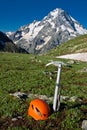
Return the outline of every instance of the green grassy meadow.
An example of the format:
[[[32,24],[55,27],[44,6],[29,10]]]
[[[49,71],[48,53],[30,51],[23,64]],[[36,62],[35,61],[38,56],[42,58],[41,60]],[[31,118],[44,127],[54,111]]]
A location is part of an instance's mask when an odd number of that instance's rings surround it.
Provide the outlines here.
[[[53,96],[54,94],[55,83],[56,81],[57,67],[53,66],[49,66],[47,69],[45,65],[51,61],[49,60],[59,60],[60,62],[60,59],[56,59],[52,57],[48,56],[37,56],[25,54],[2,53],[0,53],[0,54],[0,107],[0,122],[3,126],[5,118],[10,120],[16,116],[19,115],[23,116],[24,119],[26,119],[27,124],[32,120],[31,118],[27,116],[27,112],[29,104],[29,102],[32,100],[28,98],[27,97],[26,101],[11,96],[10,93],[19,92],[17,91],[23,92],[27,94],[31,93],[36,94],[40,94],[49,96]],[[82,72],[82,71],[85,67],[86,69],[87,63],[76,62],[69,67],[62,67],[61,80],[61,95],[70,96],[76,96],[84,101],[87,100],[87,72]],[[54,130],[58,126],[54,124],[55,120],[57,123],[57,117],[59,120],[59,116],[62,116],[66,114],[65,119],[61,119],[61,124],[60,129],[66,128],[66,130],[69,128],[69,129],[73,130],[73,127],[78,129],[79,130],[80,130],[80,124],[82,119],[86,119],[87,117],[85,117],[84,110],[87,110],[87,105],[82,104],[82,105],[77,102],[71,104],[66,102],[64,104],[66,108],[56,113],[52,113],[49,120],[47,129],[51,129],[51,126],[49,126],[49,121],[50,123],[52,119],[53,120]],[[44,123],[44,126],[47,125],[45,121],[40,121],[38,125],[40,125],[38,129],[42,129]],[[27,127],[25,122],[25,126],[17,126],[19,130],[23,129],[27,130],[29,126],[28,125]],[[12,127],[8,125],[9,126],[5,128],[8,130],[10,129],[14,130],[17,129],[15,125]],[[55,72],[51,76],[51,77],[44,72]],[[69,61],[65,60],[63,61],[66,63]],[[72,121],[71,118],[71,114],[72,116]],[[36,125],[37,127],[37,122]]]
[[[27,116],[27,112],[29,104],[31,100],[30,98],[25,99],[27,100],[22,100],[18,98],[11,96],[10,93],[21,92],[28,94],[30,93],[35,94],[39,94],[46,95],[50,97],[54,95],[54,90],[56,81],[57,71],[57,67],[52,65],[46,68],[46,64],[50,62],[51,60],[58,61],[62,61],[65,63],[67,63],[71,61],[69,60],[60,59],[56,58],[57,54],[57,49],[55,54],[53,54],[53,49],[51,52],[45,55],[33,55],[27,54],[7,53],[0,53],[0,129],[3,130],[55,130],[81,130],[81,125],[82,121],[86,119],[87,121],[87,71],[83,71],[87,69],[87,64],[86,62],[74,61],[74,63],[69,65],[68,67],[64,66],[62,66],[61,80],[60,82],[61,88],[61,95],[66,96],[73,97],[71,96],[76,96],[84,102],[72,102],[74,103],[69,102],[65,102],[61,103],[60,111],[56,113],[52,113],[48,120],[44,121],[35,121],[30,117]],[[13,118],[17,117],[20,116],[23,118],[16,120],[18,121],[12,121]]]

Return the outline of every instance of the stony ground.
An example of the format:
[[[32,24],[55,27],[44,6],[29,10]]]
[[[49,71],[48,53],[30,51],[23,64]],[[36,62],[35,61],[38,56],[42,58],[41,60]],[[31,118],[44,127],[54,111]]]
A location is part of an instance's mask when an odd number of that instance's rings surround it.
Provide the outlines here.
[[[74,106],[72,107],[76,107],[80,106],[81,104],[85,105],[83,104],[87,104],[87,100],[82,100],[75,96],[71,97],[65,96],[61,96],[61,105],[59,111],[60,112],[55,113],[56,116],[54,117],[56,118],[52,117],[45,121],[36,121],[32,118],[31,117],[27,117],[23,116],[25,112],[25,110],[21,115],[17,115],[12,118],[9,117],[5,118],[4,117],[0,118],[0,130],[16,130],[16,129],[20,130],[18,129],[23,130],[45,130],[43,129],[48,130],[65,130],[67,129],[63,128],[62,123],[63,121],[66,117],[67,109],[66,104],[63,104],[62,101],[73,102],[74,102],[78,101],[79,103],[77,104],[78,106]],[[53,99],[53,97],[49,97],[49,99],[47,96],[43,95],[35,95],[31,94],[27,95],[24,93],[17,92],[15,93],[9,95],[11,95],[21,99],[22,98],[28,97],[29,99],[29,96],[34,97],[34,98],[39,96],[41,98],[47,100],[45,101],[49,101]],[[80,127],[85,129],[86,130],[87,126],[87,120],[83,120],[82,122],[82,119],[79,123],[79,125]],[[81,112],[82,110],[83,114],[87,116],[87,109],[82,109]],[[52,110],[51,113],[52,114],[53,114]],[[50,106],[51,108],[53,107],[51,106]],[[68,109],[70,109],[69,107]]]

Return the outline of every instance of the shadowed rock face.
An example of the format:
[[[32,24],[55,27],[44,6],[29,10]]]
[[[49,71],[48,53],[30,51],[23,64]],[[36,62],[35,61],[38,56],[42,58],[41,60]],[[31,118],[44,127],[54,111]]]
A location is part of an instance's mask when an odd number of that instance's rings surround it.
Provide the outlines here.
[[[25,53],[27,52],[23,49],[21,49],[21,48],[16,46],[11,39],[6,36],[6,34],[4,34],[4,33],[0,31],[0,51],[4,52],[2,51],[7,52],[19,52],[17,53],[22,52],[20,53],[25,52]]]

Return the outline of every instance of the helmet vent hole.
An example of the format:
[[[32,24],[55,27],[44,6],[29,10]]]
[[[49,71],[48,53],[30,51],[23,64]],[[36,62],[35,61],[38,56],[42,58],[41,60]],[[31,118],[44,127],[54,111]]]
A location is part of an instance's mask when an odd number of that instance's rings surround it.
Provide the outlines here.
[[[42,114],[45,116],[46,118],[46,114]]]
[[[42,115],[38,108],[35,108],[37,113],[38,113],[39,116],[43,116]]]
[[[34,108],[33,104],[32,106],[31,104],[32,108],[33,110]]]

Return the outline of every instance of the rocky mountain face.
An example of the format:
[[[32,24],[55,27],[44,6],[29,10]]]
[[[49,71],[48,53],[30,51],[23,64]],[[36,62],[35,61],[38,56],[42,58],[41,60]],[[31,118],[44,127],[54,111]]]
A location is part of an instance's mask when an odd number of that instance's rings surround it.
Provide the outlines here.
[[[23,26],[16,31],[17,32],[11,33],[7,33],[7,34],[14,42],[14,43],[20,47],[25,49],[28,53],[32,53],[36,54],[41,53],[45,53],[50,50],[54,48],[60,44],[64,42],[68,41],[68,40],[80,35],[87,34],[87,30],[78,22],[67,13],[64,10],[60,9],[57,8],[51,12],[45,17],[40,21],[34,21],[33,23]]]
[[[18,45],[15,45],[11,39],[6,36],[6,34],[4,34],[4,33],[0,31],[0,51],[4,52],[2,51],[7,52],[14,52],[23,53],[27,53],[25,50],[19,47],[16,46]]]

